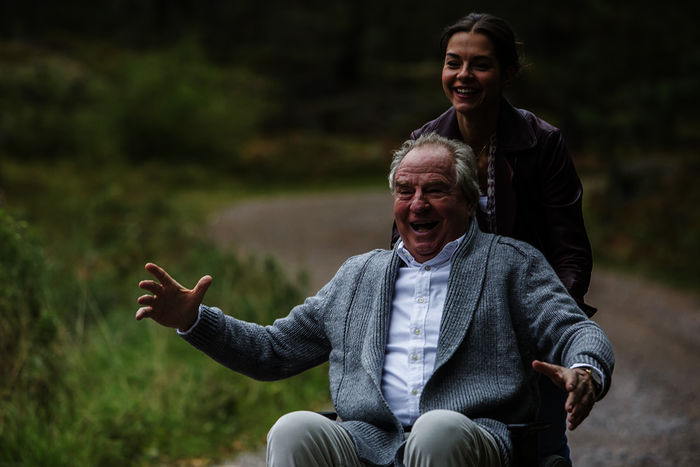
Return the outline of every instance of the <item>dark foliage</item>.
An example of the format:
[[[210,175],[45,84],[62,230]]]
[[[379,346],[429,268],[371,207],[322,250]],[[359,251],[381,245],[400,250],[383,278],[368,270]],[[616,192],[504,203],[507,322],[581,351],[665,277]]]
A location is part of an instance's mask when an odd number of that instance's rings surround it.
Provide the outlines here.
[[[528,4],[512,1],[443,2],[439,8],[428,2],[311,1],[302,5],[276,0],[264,2],[124,0],[97,2],[74,0],[61,2],[8,0],[0,3],[0,39],[38,43],[50,48],[68,48],[97,41],[137,50],[170,47],[188,34],[197,37],[210,60],[221,65],[247,67],[275,82],[275,91],[268,95],[275,107],[268,120],[268,128],[310,128],[323,131],[360,132],[403,138],[406,132],[445,106],[438,84],[439,62],[437,39],[442,28],[470,10],[491,12],[507,17],[523,42],[530,66],[510,92],[515,103],[541,112],[564,129],[573,148],[606,150],[612,146],[687,148],[699,143],[700,125],[695,112],[700,92],[693,83],[700,70],[700,55],[696,46],[695,5],[663,6],[649,0],[610,3],[593,0],[572,3],[547,1]],[[424,63],[433,64],[431,72],[421,68]]]

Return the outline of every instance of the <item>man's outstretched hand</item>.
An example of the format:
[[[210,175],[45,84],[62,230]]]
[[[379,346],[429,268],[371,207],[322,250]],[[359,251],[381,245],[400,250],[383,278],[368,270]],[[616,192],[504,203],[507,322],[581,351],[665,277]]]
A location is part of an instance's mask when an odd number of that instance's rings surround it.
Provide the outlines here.
[[[138,298],[137,303],[142,306],[136,313],[136,319],[150,318],[163,326],[177,328],[183,331],[189,329],[196,322],[199,308],[204,296],[212,281],[211,276],[205,276],[201,278],[193,289],[187,289],[174,280],[167,272],[154,263],[147,263],[144,268],[158,280],[144,280],[139,283],[140,288],[151,293],[153,295],[144,295]]]
[[[570,430],[574,430],[589,414],[596,400],[596,389],[592,376],[581,368],[568,368],[535,360],[532,364],[534,370],[550,378],[556,386],[568,392],[568,396],[565,405],[565,409],[568,413],[568,426]]]

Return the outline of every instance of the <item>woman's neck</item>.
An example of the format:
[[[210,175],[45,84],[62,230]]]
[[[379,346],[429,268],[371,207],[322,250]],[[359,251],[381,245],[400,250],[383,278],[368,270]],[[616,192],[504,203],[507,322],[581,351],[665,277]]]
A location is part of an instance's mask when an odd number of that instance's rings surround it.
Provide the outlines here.
[[[457,113],[457,118],[460,132],[463,139],[475,152],[479,150],[488,143],[492,135],[496,132],[498,119],[498,107],[494,111],[486,113],[484,112],[476,115],[472,114],[468,115],[467,114]]]

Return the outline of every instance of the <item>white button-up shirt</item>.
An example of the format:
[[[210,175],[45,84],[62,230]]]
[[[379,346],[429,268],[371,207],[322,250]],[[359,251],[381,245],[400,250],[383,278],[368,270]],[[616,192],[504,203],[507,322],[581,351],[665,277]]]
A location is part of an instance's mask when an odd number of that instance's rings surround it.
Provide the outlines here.
[[[382,377],[382,392],[391,409],[404,426],[412,426],[420,414],[419,402],[424,386],[434,371],[441,320],[446,297],[449,276],[453,254],[465,236],[447,244],[437,256],[422,264],[417,262],[404,247],[401,240],[397,246],[398,254],[406,266],[399,268],[392,305],[392,311]],[[598,368],[576,363],[572,368],[581,367],[591,368],[597,374],[599,383],[605,376]]]
[[[416,261],[404,247],[402,241],[397,245],[398,253],[406,266],[399,268],[392,305],[392,312],[387,343],[382,382],[382,392],[391,409],[405,427],[412,425],[419,416],[419,401],[424,387],[434,370],[441,321],[446,295],[452,257],[463,237],[447,244],[437,256],[421,264]]]

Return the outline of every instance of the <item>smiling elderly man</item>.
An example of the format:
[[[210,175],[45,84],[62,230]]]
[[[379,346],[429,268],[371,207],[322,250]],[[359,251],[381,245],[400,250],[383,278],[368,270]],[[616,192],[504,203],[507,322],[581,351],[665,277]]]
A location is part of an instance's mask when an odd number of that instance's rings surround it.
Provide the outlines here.
[[[443,466],[499,466],[511,463],[512,445],[506,424],[533,421],[537,408],[537,372],[545,374],[570,394],[566,403],[570,430],[579,425],[609,388],[614,361],[611,345],[602,330],[579,309],[541,254],[525,243],[479,231],[473,215],[479,192],[471,148],[435,135],[427,135],[406,143],[394,154],[389,179],[394,196],[394,217],[401,239],[393,250],[377,250],[348,259],[324,288],[268,327],[244,322],[201,304],[212,277],[204,276],[192,290],[184,288],[159,267],[149,262],[145,268],[159,280],[142,281],[139,286],[152,294],[140,296],[136,319],[151,318],[163,325],[177,328],[184,339],[227,367],[257,379],[269,380],[289,377],[328,360],[331,397],[340,420],[332,421],[312,412],[295,412],[281,417],[268,434],[267,463],[274,466],[374,465]]]

